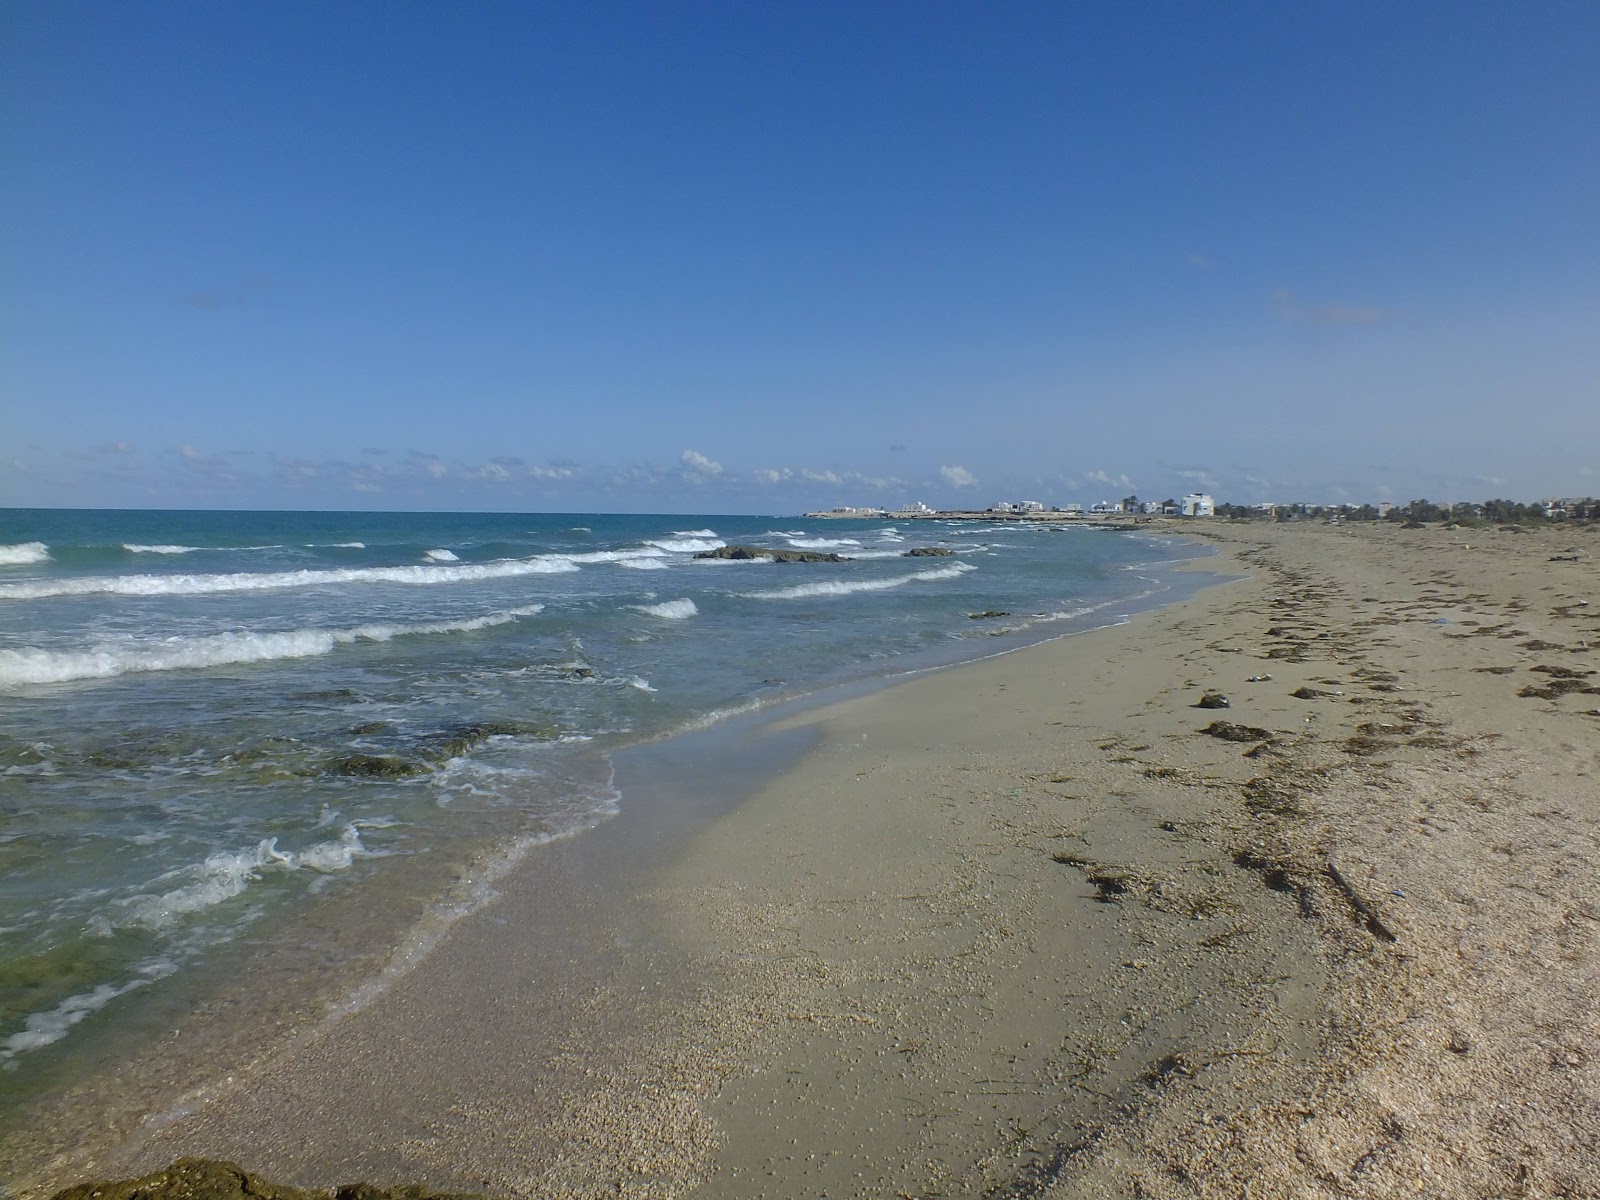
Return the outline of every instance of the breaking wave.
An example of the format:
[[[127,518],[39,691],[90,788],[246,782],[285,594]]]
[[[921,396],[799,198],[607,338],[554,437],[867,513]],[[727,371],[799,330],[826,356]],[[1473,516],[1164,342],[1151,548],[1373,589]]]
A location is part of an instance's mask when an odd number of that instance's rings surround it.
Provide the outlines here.
[[[821,550],[860,546],[860,541],[853,539],[837,539],[785,536],[790,545],[796,548]]]
[[[697,615],[698,609],[691,599],[684,598],[665,602],[659,604],[634,606],[639,611],[659,618],[673,620],[685,619]]]
[[[356,824],[346,825],[338,840],[316,843],[299,852],[279,850],[276,837],[261,840],[253,850],[216,852],[201,863],[176,869],[154,881],[158,886],[173,883],[181,885],[162,892],[143,893],[123,902],[124,911],[111,916],[106,923],[114,927],[165,928],[182,916],[204,911],[241,894],[267,871],[292,871],[304,868],[326,873],[346,869],[357,859],[371,855],[361,842]]]
[[[0,566],[27,565],[49,561],[48,545],[36,541],[22,544],[0,545]]]
[[[576,571],[578,566],[564,557],[551,555],[476,564],[318,569],[263,573],[135,575],[93,577],[0,584],[0,599],[33,599],[72,595],[107,594],[142,596],[203,594],[293,588],[348,583],[391,583],[425,585]]]
[[[141,544],[123,543],[121,548],[131,553],[147,553],[163,555],[177,555],[198,551],[200,547],[164,544],[147,545]]]
[[[675,553],[694,553],[714,550],[722,547],[725,543],[713,535],[708,538],[684,537],[665,539],[647,539],[645,545],[656,547],[662,550]]]
[[[302,629],[280,632],[234,632],[196,637],[180,637],[129,645],[102,644],[85,651],[53,651],[34,648],[0,650],[0,689],[37,684],[115,677],[126,673],[192,669],[326,655],[340,645],[365,641],[378,643],[405,636],[470,632],[509,623],[543,610],[540,604],[459,621],[412,624],[370,624],[344,629]]]
[[[437,548],[427,550],[423,556],[430,561],[447,563],[459,561],[457,554],[447,549]]]
[[[887,590],[917,582],[930,582],[954,578],[977,569],[965,563],[958,563],[951,566],[881,579],[846,581],[823,581],[767,591],[741,593],[745,598],[778,600],[822,596],[839,596],[862,592]]]

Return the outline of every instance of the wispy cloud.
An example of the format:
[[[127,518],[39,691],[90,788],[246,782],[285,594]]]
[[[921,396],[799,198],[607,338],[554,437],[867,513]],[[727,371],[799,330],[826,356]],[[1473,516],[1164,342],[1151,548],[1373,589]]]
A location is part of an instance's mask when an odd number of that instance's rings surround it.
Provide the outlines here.
[[[979,481],[968,469],[959,465],[940,465],[939,474],[944,483],[950,486],[959,488],[974,487],[978,485]]]
[[[1087,472],[1086,477],[1088,481],[1112,487],[1133,489],[1135,485],[1127,473],[1114,475],[1104,470],[1094,470]]]
[[[1279,317],[1286,322],[1296,324],[1337,325],[1361,325],[1372,324],[1383,319],[1387,313],[1375,306],[1353,305],[1309,305],[1302,303],[1292,292],[1281,290],[1273,293],[1272,302]]]

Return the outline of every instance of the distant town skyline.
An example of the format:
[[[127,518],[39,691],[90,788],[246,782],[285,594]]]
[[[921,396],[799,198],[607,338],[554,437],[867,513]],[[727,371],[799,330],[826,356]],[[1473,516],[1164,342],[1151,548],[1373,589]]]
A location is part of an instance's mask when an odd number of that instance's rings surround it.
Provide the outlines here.
[[[984,507],[1006,497],[1059,504],[1208,492],[1230,503],[1522,499],[1600,492],[1600,71],[1600,6],[1567,4],[1235,5],[1226,10],[1093,4],[399,6],[20,3],[0,17],[0,94],[8,145],[0,208],[7,285],[0,294],[0,506],[58,506],[787,513],[844,505]]]

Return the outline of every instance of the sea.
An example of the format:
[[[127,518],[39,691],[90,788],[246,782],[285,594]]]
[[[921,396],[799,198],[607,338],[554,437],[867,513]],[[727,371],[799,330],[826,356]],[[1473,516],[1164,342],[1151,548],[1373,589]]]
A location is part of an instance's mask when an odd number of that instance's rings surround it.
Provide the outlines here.
[[[1193,588],[1174,567],[1207,552],[1180,539],[1076,526],[979,521],[644,515],[34,510],[0,510],[0,1100],[19,1101],[109,1045],[153,1006],[172,1009],[217,958],[328,905],[378,905],[448,924],[491,895],[494,875],[554,841],[581,836],[631,803],[616,787],[611,758],[625,748],[829,692],[969,660],[1125,619]],[[728,544],[837,553],[849,561],[792,563],[697,558]]]

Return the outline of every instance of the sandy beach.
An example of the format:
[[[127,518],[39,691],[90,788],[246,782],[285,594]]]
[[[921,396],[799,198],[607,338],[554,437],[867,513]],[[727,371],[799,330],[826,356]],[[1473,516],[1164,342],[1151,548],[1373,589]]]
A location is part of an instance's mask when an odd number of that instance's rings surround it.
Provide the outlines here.
[[[623,794],[657,801],[525,861],[495,884],[499,895],[379,994],[329,1017],[299,1015],[240,1059],[164,1086],[108,1126],[73,1128],[71,1098],[8,1151],[15,1195],[35,1198],[83,1178],[140,1175],[187,1154],[231,1160],[276,1182],[319,1187],[357,1179],[517,1197],[976,1196],[1589,1196],[1600,1184],[1600,531],[1194,523],[1180,526],[1220,548],[1201,568],[1244,576],[1132,621],[815,706],[763,731],[723,770],[715,739],[647,747],[618,768]]]

